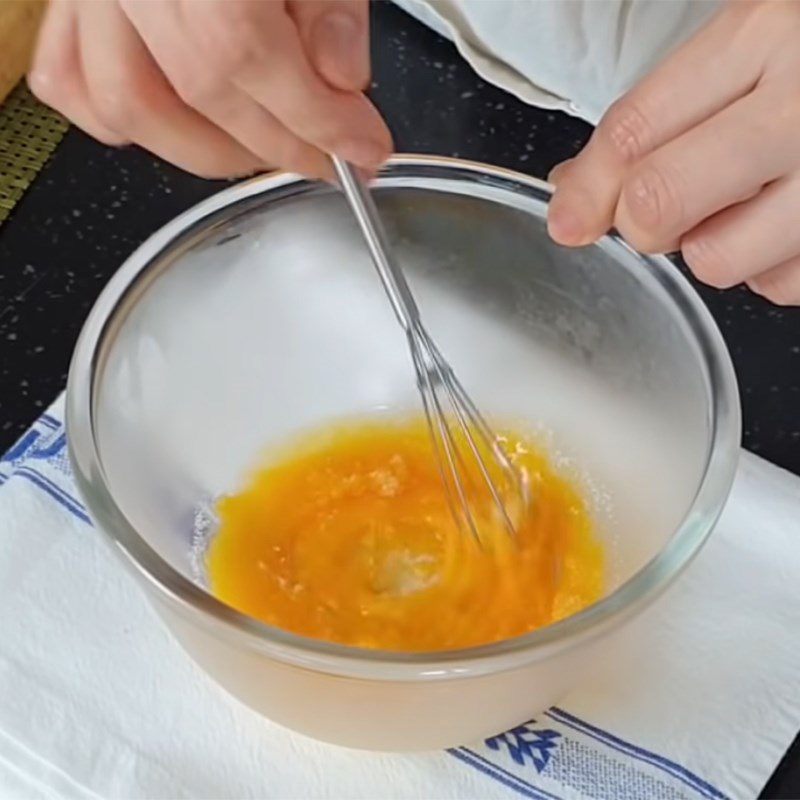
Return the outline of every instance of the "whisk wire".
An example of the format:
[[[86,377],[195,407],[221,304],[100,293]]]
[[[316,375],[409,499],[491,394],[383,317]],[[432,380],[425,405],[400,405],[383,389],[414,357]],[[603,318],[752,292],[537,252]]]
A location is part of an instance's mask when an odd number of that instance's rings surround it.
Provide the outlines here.
[[[467,443],[495,505],[509,534],[515,535],[515,528],[482,454],[473,434],[476,430],[484,441],[484,445],[496,454],[496,450],[502,451],[493,435],[471,400],[463,401],[466,394],[455,376],[454,371],[443,358],[423,326],[418,323],[417,328],[419,336],[423,341],[439,378],[439,382],[444,388],[455,416],[459,423],[463,438]],[[500,465],[511,467],[504,455]],[[467,475],[471,473],[466,469]]]
[[[435,459],[445,495],[452,517],[461,529],[462,523],[458,505],[454,497],[447,471],[445,469],[445,459],[441,442],[443,435],[434,421],[434,411],[431,398],[433,393],[430,374],[422,362],[422,356],[413,338],[409,335],[409,344],[417,380],[417,385],[420,395],[428,429],[430,434]]]
[[[420,351],[420,340],[410,332],[409,339],[424,411],[447,501],[454,519],[460,528],[466,528],[476,541],[480,543],[480,536],[476,522],[470,511],[468,496],[462,481],[462,474],[470,474],[457,468],[456,461],[461,461],[460,452],[448,423],[447,416],[434,386],[434,376],[428,363],[431,359],[429,352]],[[458,504],[453,497],[453,489],[458,497]],[[445,459],[449,469],[444,469]]]
[[[515,466],[486,421],[454,374],[452,378],[453,386],[461,401],[467,409],[470,417],[476,429],[480,432],[495,456],[505,474],[518,489],[527,503],[529,488],[526,479],[526,475]]]
[[[486,462],[485,453],[492,453],[506,485],[502,489],[518,491],[524,505],[528,499],[525,480],[506,453],[421,322],[419,310],[401,268],[394,260],[375,205],[370,193],[350,164],[332,155],[333,166],[363,234],[374,263],[399,322],[405,330],[437,465],[451,513],[458,526],[467,529],[477,542],[481,542],[479,527],[471,506],[477,498],[473,481],[476,470],[467,466],[464,453],[468,450],[508,533],[514,535],[516,530],[503,495],[497,487],[493,473]],[[458,432],[454,433],[452,419],[458,424]],[[472,491],[468,492],[464,485],[468,481]],[[448,408],[442,406],[445,397]]]

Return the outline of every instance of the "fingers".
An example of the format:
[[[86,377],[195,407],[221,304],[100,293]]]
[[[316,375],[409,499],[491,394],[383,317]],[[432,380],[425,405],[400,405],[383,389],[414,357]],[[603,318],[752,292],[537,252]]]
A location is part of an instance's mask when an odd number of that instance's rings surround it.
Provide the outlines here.
[[[582,154],[554,174],[558,184],[551,206],[549,225],[554,238],[563,243],[588,244],[614,225],[635,249],[645,252],[666,252],[677,248],[682,236],[704,220],[759,193],[765,185],[794,170],[800,163],[796,134],[800,119],[800,104],[784,105],[781,113],[776,113],[780,96],[764,88],[746,96],[630,165],[619,181],[619,197],[611,211],[602,215],[602,228],[587,227],[581,211],[597,209],[598,195],[580,182],[586,173]]]
[[[681,235],[720,210],[753,196],[766,184],[785,174],[800,162],[796,141],[796,125],[800,123],[800,113],[796,113],[796,120],[782,119],[777,122],[772,98],[764,91],[751,94],[658,149],[632,168],[624,180],[614,219],[615,226],[634,247],[644,252],[663,252],[679,240]]]
[[[796,256],[747,282],[753,291],[777,305],[786,306],[800,305],[800,256]]]
[[[800,176],[794,175],[770,184],[756,197],[746,202],[730,207],[706,220],[683,237],[681,247],[684,259],[693,272],[701,281],[719,288],[728,288],[760,274],[774,266],[790,259],[800,251],[800,226],[796,223],[800,217]]]
[[[289,13],[296,23],[300,38],[309,60],[320,76],[333,88],[348,91],[360,92],[368,86],[370,75],[369,31],[369,8],[367,0],[290,0],[288,4]]]
[[[327,153],[336,152],[369,173],[377,169],[392,152],[391,136],[377,111],[361,92],[369,77],[367,0],[202,0],[53,0],[40,40],[40,53],[30,79],[35,92],[95,137],[109,143],[134,142],[189,171],[208,177],[227,177],[250,173],[271,163],[314,177],[334,178]]]
[[[118,146],[128,143],[125,137],[108,129],[93,111],[79,55],[77,22],[74,4],[61,0],[50,4],[41,28],[31,71],[28,80],[31,90],[39,99],[59,112],[92,137],[107,145]]]
[[[333,180],[333,173],[329,158],[319,150],[295,136],[270,113],[240,89],[226,82],[213,68],[187,34],[179,6],[174,3],[164,4],[132,0],[123,4],[123,8],[180,99],[230,135],[266,165],[279,165],[284,169],[327,180]]]
[[[324,152],[334,152],[368,170],[375,170],[391,153],[391,137],[379,114],[362,94],[333,89],[321,79],[308,61],[294,21],[285,13],[282,4],[229,1],[197,3],[185,0],[183,16],[218,71],[270,112],[295,135]]]
[[[649,154],[749,92],[766,56],[763,47],[752,47],[744,51],[730,49],[727,45],[736,28],[738,11],[717,17],[626,95],[612,106],[601,121],[586,147],[576,159],[567,179],[560,181],[549,210],[549,231],[554,240],[566,245],[583,245],[594,241],[612,226],[618,198],[628,170]],[[716,56],[718,63],[710,63]]]
[[[258,158],[204,117],[184,104],[171,88],[133,27],[117,4],[113,2],[94,2],[90,1],[78,18],[82,61],[93,106],[98,117],[107,128],[119,133],[123,132],[135,143],[186,170],[205,177],[227,177],[252,173],[262,166]]]
[[[563,161],[552,168],[548,174],[547,179],[553,185],[558,186],[559,182],[565,179],[575,161],[574,157]]]

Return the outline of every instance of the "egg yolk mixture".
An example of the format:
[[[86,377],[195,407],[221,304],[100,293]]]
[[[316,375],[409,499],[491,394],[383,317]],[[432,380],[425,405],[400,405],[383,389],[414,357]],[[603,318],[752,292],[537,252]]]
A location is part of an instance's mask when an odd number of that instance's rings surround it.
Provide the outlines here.
[[[206,557],[212,592],[226,603],[259,620],[298,634],[355,646],[396,651],[435,651],[482,645],[521,635],[574,613],[598,599],[603,589],[603,549],[595,536],[592,521],[575,485],[553,470],[545,455],[521,436],[505,431],[503,447],[530,482],[530,503],[508,507],[515,515],[516,537],[510,537],[478,475],[466,474],[465,489],[480,525],[480,543],[459,525],[451,514],[424,419],[389,422],[369,422],[318,431],[292,443],[291,449],[274,455],[242,491],[218,502],[219,528]]]

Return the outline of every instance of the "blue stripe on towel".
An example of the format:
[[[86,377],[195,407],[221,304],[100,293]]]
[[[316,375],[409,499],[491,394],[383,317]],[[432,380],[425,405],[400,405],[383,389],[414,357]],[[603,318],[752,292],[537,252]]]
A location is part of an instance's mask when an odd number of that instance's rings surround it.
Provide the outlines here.
[[[658,768],[669,774],[704,796],[718,800],[728,800],[725,795],[709,783],[680,765],[665,758],[619,738],[554,706],[545,714],[552,719],[576,730],[622,753],[633,757]]]
[[[23,466],[14,471],[11,477],[21,477],[26,479],[48,494],[53,499],[69,511],[76,517],[86,523],[91,525],[91,520],[82,504],[73,497],[40,473],[28,467]]]

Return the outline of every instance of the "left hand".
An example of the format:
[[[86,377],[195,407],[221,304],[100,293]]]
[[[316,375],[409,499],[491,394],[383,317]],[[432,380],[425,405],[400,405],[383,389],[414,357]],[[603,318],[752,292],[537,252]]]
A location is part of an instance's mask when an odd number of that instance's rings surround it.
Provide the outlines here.
[[[550,178],[557,186],[549,211],[549,231],[555,241],[570,246],[589,244],[613,227],[635,248],[644,252],[682,251],[685,261],[700,280],[722,289],[745,281],[753,290],[780,305],[800,305],[800,2],[794,0],[729,3],[711,22],[608,110],[584,150],[577,157],[556,167]]]

